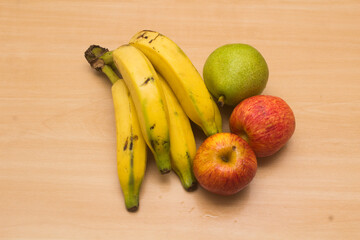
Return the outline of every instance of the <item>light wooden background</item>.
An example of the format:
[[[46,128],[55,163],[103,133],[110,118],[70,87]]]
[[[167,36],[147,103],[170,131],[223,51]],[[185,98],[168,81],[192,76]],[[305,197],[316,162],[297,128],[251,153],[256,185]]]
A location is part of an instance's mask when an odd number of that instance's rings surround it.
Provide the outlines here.
[[[360,239],[360,1],[237,1],[233,0],[137,1],[11,1],[1,0],[0,8],[0,239],[261,239]],[[82,54],[90,44],[99,44],[112,49],[127,42],[133,34],[143,29],[157,30],[175,40],[188,55],[200,72],[208,55],[220,45],[237,42],[252,44],[263,54],[270,68],[270,78],[264,93],[279,96],[286,100],[296,115],[297,127],[292,139],[285,148],[273,157],[260,159],[257,175],[249,187],[233,197],[214,196],[200,188],[192,193],[184,192],[175,174],[164,176],[159,174],[151,156],[141,192],[140,208],[137,213],[128,213],[125,209],[116,171],[115,127],[110,85],[105,78],[91,69]],[[224,117],[224,131],[230,130],[227,124],[231,108],[222,109]],[[198,145],[204,138],[200,130],[195,129]]]

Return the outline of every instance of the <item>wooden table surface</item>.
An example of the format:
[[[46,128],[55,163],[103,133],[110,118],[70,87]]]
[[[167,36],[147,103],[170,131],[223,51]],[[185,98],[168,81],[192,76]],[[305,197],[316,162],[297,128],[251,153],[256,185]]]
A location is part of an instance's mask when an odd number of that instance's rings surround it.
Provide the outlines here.
[[[360,1],[352,1],[189,1],[11,1],[1,0],[0,5],[0,185],[0,239],[253,239],[360,239],[360,13]],[[116,169],[116,147],[114,115],[109,82],[100,74],[92,70],[82,54],[90,44],[99,44],[112,49],[128,42],[131,36],[142,29],[157,30],[177,42],[201,73],[206,58],[214,49],[224,44],[239,42],[252,45],[260,51],[267,61],[270,71],[269,81],[264,93],[282,97],[294,110],[297,124],[295,133],[284,149],[274,156],[258,160],[258,171],[251,185],[236,195],[229,197],[215,196],[200,188],[192,194],[184,191],[175,173],[161,177],[151,156],[148,160],[148,165],[141,191],[139,212],[129,214],[125,209]],[[228,120],[232,108],[223,108],[224,131],[229,131]],[[203,133],[194,127],[198,145],[204,140]]]

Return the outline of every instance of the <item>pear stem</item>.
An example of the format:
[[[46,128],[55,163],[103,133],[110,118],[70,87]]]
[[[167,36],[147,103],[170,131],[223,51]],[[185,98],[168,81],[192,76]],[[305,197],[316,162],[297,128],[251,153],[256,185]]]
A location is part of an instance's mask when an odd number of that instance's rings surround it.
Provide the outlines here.
[[[218,98],[218,103],[220,106],[221,107],[225,106],[224,105],[225,97],[226,96],[222,95]]]

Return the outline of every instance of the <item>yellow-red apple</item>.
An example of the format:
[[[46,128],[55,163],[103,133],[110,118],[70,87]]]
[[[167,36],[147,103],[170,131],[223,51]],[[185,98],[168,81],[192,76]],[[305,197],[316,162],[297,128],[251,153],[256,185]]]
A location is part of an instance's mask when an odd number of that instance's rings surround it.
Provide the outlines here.
[[[264,95],[258,95],[246,99],[239,103],[234,109],[229,119],[230,131],[246,140],[254,151],[257,157],[266,157],[272,155],[281,149],[291,137],[293,135],[295,128],[295,118],[292,110],[284,100],[276,96]]]
[[[243,139],[236,135],[231,133],[219,133],[209,137],[202,143],[197,152],[193,164],[193,168],[194,174],[200,185],[207,190],[214,193],[222,195],[231,195],[238,192],[249,184],[255,176],[257,168],[257,162],[255,154],[248,144]]]

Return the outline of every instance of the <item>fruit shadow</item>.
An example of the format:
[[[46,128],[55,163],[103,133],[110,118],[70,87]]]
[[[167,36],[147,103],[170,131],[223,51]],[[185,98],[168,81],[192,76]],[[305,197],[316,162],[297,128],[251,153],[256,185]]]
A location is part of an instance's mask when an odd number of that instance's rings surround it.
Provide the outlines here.
[[[166,191],[170,189],[170,176],[168,176],[172,173],[162,174],[161,174],[157,166],[153,155],[150,149],[148,147],[147,149],[147,160],[146,171],[145,176],[143,182],[144,189],[150,180],[152,182],[148,184],[154,185],[153,184],[160,186],[159,187],[165,191]],[[151,175],[151,177],[146,177],[146,176]]]
[[[234,108],[235,107],[224,105],[223,107],[219,107],[220,112],[222,117],[222,122],[223,132],[230,132],[229,121],[231,114]]]
[[[286,159],[286,156],[288,152],[288,150],[291,144],[291,141],[289,141],[286,145],[282,147],[279,151],[272,155],[267,157],[257,158],[258,169],[259,168],[264,168],[269,167],[274,164],[276,163],[277,164],[283,160]]]
[[[250,200],[251,184],[239,192],[233,195],[227,196],[218,195],[210,192],[199,186],[196,192],[195,200],[197,204],[198,210],[202,212],[206,216],[208,215],[212,217],[215,217],[223,215],[235,215],[239,213],[246,205],[246,203]]]

